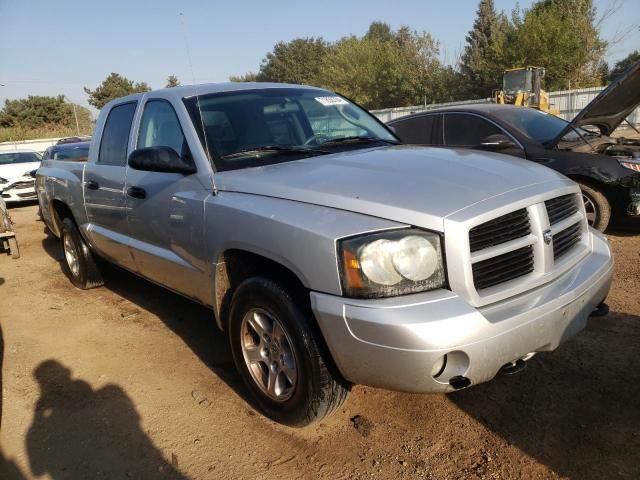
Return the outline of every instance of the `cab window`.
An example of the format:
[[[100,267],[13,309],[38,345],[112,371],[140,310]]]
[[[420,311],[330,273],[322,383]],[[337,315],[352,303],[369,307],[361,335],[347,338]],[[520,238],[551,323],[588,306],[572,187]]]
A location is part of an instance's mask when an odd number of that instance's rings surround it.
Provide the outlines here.
[[[503,133],[499,127],[484,119],[474,115],[454,113],[448,113],[444,115],[444,145],[449,146],[472,147],[479,146],[485,138],[491,135]]]
[[[162,100],[150,100],[145,105],[140,127],[137,144],[137,148],[158,147],[169,147],[176,151],[179,155],[183,155],[186,150],[186,141],[177,116],[172,106],[169,102]]]
[[[136,101],[115,106],[111,109],[106,120],[102,135],[97,163],[107,165],[122,166],[126,165],[126,158],[130,132],[133,119],[137,105]]]
[[[438,115],[432,114],[430,115],[420,115],[403,120],[392,124],[393,128],[400,139],[405,143],[423,145],[437,145],[435,128]]]

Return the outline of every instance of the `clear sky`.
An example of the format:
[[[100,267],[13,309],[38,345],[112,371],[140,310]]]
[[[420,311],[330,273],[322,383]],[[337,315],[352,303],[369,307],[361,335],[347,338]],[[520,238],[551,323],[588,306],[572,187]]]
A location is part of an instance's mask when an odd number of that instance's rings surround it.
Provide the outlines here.
[[[465,35],[473,23],[478,0],[325,0],[309,3],[298,0],[207,1],[203,0],[0,0],[0,85],[0,100],[36,95],[64,94],[72,101],[87,105],[82,86],[96,87],[112,70],[136,81],[145,81],[155,88],[163,88],[167,75],[176,74],[183,83],[227,81],[229,76],[257,70],[261,60],[277,41],[306,36],[321,36],[330,42],[349,34],[362,35],[373,20],[387,21],[394,29],[405,24],[416,30],[429,32],[441,43],[441,57],[450,64],[463,48]],[[608,39],[629,28],[633,32],[608,52],[607,60],[613,62],[640,46],[640,0],[594,0],[600,10],[614,2],[622,2],[621,8],[603,27],[603,37]],[[496,0],[496,9],[510,12],[516,5],[516,0]],[[527,8],[533,0],[520,0],[521,7]],[[191,52],[192,74],[187,54],[187,43]]]

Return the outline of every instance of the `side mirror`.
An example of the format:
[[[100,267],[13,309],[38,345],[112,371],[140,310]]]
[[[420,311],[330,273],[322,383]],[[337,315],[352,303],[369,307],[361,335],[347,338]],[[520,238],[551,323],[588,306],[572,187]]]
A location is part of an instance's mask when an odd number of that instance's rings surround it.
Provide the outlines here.
[[[156,147],[149,147],[137,149],[131,153],[128,159],[128,163],[129,167],[138,170],[171,173],[177,173],[185,175],[196,173],[197,169],[188,156],[181,156],[171,147],[158,146]]]
[[[512,148],[516,148],[516,146],[509,138],[502,134],[495,134],[487,136],[481,143],[480,147],[484,149],[496,151]]]

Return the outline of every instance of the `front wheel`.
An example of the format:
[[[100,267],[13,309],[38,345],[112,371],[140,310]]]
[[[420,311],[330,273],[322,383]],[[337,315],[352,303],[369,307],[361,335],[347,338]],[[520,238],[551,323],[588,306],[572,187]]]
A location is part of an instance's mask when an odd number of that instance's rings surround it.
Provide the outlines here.
[[[255,276],[241,283],[233,295],[230,314],[229,335],[234,361],[258,408],[275,421],[289,426],[302,427],[322,419],[340,406],[347,397],[348,390],[332,375],[313,335],[310,315],[294,301],[288,292],[271,280]]]
[[[63,253],[65,272],[75,287],[82,289],[90,289],[104,284],[103,280],[93,255],[91,251],[81,236],[76,225],[71,218],[66,217],[61,221],[61,235],[60,239]]]
[[[582,195],[589,225],[598,230],[604,232],[608,226],[611,216],[611,207],[609,202],[601,191],[595,188],[585,184],[579,183],[580,187],[582,191]]]

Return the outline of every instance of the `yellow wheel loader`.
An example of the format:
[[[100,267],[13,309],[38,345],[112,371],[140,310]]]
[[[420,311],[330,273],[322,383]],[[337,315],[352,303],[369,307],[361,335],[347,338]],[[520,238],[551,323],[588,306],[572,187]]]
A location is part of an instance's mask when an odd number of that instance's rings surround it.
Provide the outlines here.
[[[503,74],[503,82],[502,89],[496,91],[494,97],[497,104],[508,104],[534,108],[557,115],[559,111],[551,108],[548,93],[541,88],[542,80],[545,74],[544,68],[532,66],[527,66],[506,70]]]

